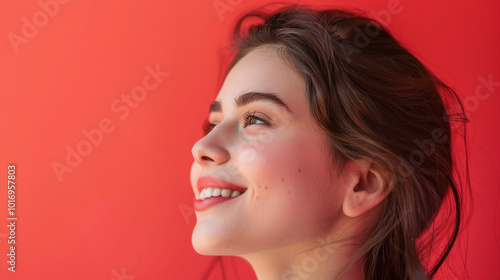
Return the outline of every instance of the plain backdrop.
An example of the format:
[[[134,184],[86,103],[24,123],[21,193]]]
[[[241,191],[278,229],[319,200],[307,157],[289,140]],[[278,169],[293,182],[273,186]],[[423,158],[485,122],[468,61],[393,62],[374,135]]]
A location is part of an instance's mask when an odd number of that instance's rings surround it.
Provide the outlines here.
[[[169,1],[144,1],[18,0],[0,2],[0,183],[0,245],[0,279],[95,279],[110,280],[203,279],[210,267],[215,268],[206,279],[220,279],[221,268],[215,257],[197,255],[190,244],[191,233],[196,221],[192,206],[193,196],[189,181],[189,172],[192,161],[191,146],[202,136],[201,125],[207,114],[209,104],[216,96],[221,77],[221,59],[232,24],[242,13],[268,2],[243,0]],[[481,1],[360,0],[356,1],[291,1],[287,2],[357,8],[378,15],[389,15],[384,22],[394,35],[443,80],[449,83],[466,102],[465,107],[471,119],[469,130],[470,167],[474,208],[460,242],[438,279],[500,279],[500,236],[498,168],[500,164],[499,134],[500,78],[500,1]],[[8,271],[7,190],[7,165],[16,165],[16,273]],[[245,261],[234,258],[224,258],[222,264],[229,279],[256,279]],[[147,80],[150,90],[140,91],[146,76],[155,71],[163,73],[154,80]],[[496,85],[485,86],[483,80],[492,80]],[[389,11],[392,6],[397,7],[395,14]],[[473,209],[467,204],[465,210]]]

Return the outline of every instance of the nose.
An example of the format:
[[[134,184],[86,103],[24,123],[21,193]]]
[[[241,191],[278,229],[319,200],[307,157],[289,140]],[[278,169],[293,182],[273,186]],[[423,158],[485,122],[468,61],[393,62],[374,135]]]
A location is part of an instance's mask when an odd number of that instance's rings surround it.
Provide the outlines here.
[[[226,162],[230,159],[230,154],[226,147],[228,143],[227,142],[230,137],[226,134],[230,132],[227,130],[225,135],[223,128],[221,123],[208,134],[195,143],[192,149],[192,153],[195,161],[196,162],[203,167],[203,166],[224,164]]]

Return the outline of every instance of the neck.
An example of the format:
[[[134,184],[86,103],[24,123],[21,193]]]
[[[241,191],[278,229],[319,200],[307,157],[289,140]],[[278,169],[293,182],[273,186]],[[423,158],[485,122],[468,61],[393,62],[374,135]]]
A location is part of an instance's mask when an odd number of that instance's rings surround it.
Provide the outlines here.
[[[360,244],[359,242],[353,239],[342,241],[333,241],[338,239],[324,237],[318,237],[314,243],[295,245],[291,247],[275,249],[262,252],[258,252],[243,256],[252,266],[259,280],[272,280],[295,279],[305,280],[309,279],[320,280],[336,280],[345,279],[360,280],[364,279],[362,261],[352,262],[353,257]]]

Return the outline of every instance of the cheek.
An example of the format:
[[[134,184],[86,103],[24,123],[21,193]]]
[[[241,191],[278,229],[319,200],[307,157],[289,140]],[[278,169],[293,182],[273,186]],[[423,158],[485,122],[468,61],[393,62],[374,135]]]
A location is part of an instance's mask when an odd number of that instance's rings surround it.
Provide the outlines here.
[[[319,149],[320,144],[307,142],[307,139],[301,141],[295,137],[291,140],[287,139],[283,140],[277,139],[264,145],[250,145],[240,150],[238,162],[245,167],[248,172],[252,173],[252,178],[269,181],[268,184],[279,186],[289,186],[289,189],[304,190],[315,185],[319,182],[326,182],[329,159],[325,156],[325,152]]]
[[[306,143],[302,143],[294,137],[294,141],[277,141],[269,143],[259,149],[255,147],[241,150],[241,164],[246,166],[245,173],[251,181],[254,187],[252,193],[252,200],[258,213],[257,217],[262,225],[266,224],[270,228],[280,227],[286,230],[292,228],[296,229],[298,224],[309,225],[303,228],[304,232],[298,231],[297,234],[309,235],[311,230],[320,230],[320,227],[326,226],[327,221],[334,211],[334,197],[332,187],[328,178],[327,159],[322,151],[312,148],[306,148]]]

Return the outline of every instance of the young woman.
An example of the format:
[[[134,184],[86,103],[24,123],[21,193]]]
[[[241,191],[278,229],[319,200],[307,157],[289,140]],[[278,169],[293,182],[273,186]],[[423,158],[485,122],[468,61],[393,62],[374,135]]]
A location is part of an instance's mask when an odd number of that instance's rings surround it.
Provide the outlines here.
[[[193,246],[199,254],[239,256],[249,261],[259,279],[426,279],[433,276],[448,254],[456,238],[460,221],[459,195],[454,177],[451,141],[457,126],[453,123],[466,121],[461,104],[452,90],[438,79],[392,37],[387,30],[371,19],[342,10],[315,10],[294,6],[269,13],[251,13],[240,20],[235,31],[236,53],[219,94],[211,106],[205,134],[193,147],[194,162],[191,174],[197,220],[192,238]],[[427,264],[426,257],[431,239],[424,237],[436,235],[435,217],[449,196],[454,203],[454,215],[445,218],[451,225],[446,246],[437,246],[442,252],[435,262]]]

